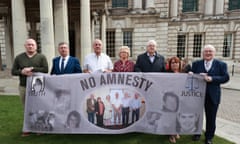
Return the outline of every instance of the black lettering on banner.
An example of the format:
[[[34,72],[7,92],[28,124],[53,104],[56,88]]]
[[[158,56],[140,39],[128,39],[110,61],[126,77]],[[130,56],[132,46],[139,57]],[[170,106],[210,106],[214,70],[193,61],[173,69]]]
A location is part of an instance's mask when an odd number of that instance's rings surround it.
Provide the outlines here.
[[[80,84],[82,88],[83,91],[90,88],[96,87],[96,83],[94,77],[90,77],[90,78],[82,80],[80,80]]]

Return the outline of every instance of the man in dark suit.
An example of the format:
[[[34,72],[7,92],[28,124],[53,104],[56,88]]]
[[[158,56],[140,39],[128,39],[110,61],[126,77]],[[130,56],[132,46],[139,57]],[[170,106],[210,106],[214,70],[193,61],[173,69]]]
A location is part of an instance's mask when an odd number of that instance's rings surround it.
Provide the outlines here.
[[[164,57],[157,53],[156,49],[157,45],[157,44],[155,40],[149,40],[147,44],[147,51],[144,53],[138,56],[136,63],[134,67],[134,71],[137,72],[165,72],[165,62]]]
[[[78,59],[74,57],[70,56],[69,55],[69,47],[67,43],[66,42],[62,42],[58,44],[58,49],[60,56],[57,57],[53,59],[53,64],[51,72],[51,74],[61,75],[62,74],[80,73],[82,73],[81,67]]]
[[[218,107],[220,102],[221,92],[220,84],[226,83],[229,79],[229,75],[227,69],[227,64],[219,60],[215,59],[214,59],[216,51],[213,45],[206,45],[203,50],[203,59],[192,63],[192,72],[194,73],[203,75],[206,82],[207,82],[206,91],[205,104],[206,124],[205,140],[205,144],[212,144],[212,140],[214,136],[216,127],[216,118]],[[194,135],[193,140],[196,140],[195,141],[200,139],[200,135]]]

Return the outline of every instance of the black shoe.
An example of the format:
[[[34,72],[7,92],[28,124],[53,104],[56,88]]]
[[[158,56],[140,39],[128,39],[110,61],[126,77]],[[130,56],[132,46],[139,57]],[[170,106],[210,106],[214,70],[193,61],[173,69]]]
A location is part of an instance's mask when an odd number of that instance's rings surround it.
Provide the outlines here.
[[[194,135],[192,138],[193,141],[199,141],[200,140],[200,136],[202,135]]]
[[[206,140],[205,143],[206,144],[213,144],[211,138],[210,140]]]

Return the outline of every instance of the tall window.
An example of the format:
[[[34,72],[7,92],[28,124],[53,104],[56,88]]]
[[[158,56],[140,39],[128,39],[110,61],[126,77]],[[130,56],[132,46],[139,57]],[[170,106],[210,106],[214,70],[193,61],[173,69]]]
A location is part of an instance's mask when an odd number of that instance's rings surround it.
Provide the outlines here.
[[[230,57],[230,55],[232,47],[232,34],[225,34],[224,37],[223,49],[222,56],[225,57]]]
[[[115,31],[107,31],[106,34],[106,49],[107,55],[109,55],[111,57],[115,57]]]
[[[182,12],[194,12],[198,11],[198,0],[183,0],[183,3]]]
[[[142,9],[145,10],[146,10],[146,4],[147,0],[142,0]]]
[[[178,35],[177,44],[177,57],[181,58],[185,57],[185,47],[186,39],[186,35]]]
[[[200,57],[201,55],[202,40],[202,34],[195,34],[194,36],[193,51],[193,57]]]
[[[123,31],[123,45],[127,46],[131,49],[130,50],[131,55],[129,56],[132,56],[132,31]]]
[[[231,10],[235,10],[240,9],[240,0],[229,0],[229,8],[227,9]]]
[[[112,0],[112,6],[113,8],[126,7],[127,9],[128,5],[128,0]]]

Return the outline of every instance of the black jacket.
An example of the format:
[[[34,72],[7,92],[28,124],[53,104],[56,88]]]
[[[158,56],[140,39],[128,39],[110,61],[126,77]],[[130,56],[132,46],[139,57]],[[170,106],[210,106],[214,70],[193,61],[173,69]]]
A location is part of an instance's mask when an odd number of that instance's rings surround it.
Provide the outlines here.
[[[137,72],[164,72],[166,71],[165,66],[165,62],[164,57],[160,55],[157,53],[155,54],[155,58],[153,64],[150,60],[148,54],[147,56],[147,52],[144,53],[138,56],[136,63],[134,67],[134,71]]]

